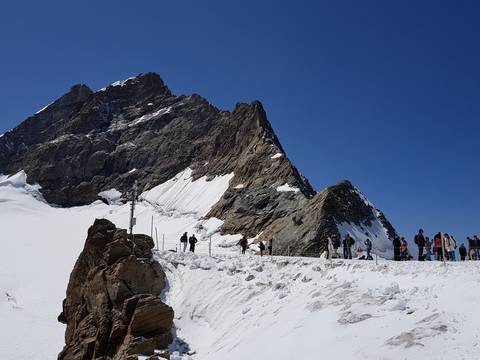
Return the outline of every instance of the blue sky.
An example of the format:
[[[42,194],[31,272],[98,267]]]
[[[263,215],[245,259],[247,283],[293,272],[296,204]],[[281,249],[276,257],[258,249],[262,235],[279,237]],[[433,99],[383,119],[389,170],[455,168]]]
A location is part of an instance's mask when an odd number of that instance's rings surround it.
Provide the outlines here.
[[[466,235],[480,232],[480,120],[480,5],[474,1],[198,1],[121,1],[13,1],[0,3],[0,79],[0,133],[13,128],[28,116],[64,93],[74,83],[85,83],[94,89],[142,72],[157,71],[175,94],[199,93],[220,108],[232,110],[236,102],[263,101],[270,120],[290,158],[317,190],[347,177],[383,211],[401,233],[411,239],[418,228],[423,227],[429,235],[437,231],[448,231],[463,241]]]

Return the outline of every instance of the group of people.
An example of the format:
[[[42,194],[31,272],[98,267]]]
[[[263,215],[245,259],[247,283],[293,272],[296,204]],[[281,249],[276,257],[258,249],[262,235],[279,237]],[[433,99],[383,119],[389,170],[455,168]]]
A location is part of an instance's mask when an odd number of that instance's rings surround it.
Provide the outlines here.
[[[439,232],[434,236],[432,240],[424,235],[423,229],[419,229],[418,233],[414,236],[414,242],[418,249],[418,261],[431,261],[433,259],[440,261],[446,260],[449,261],[456,261],[457,242],[453,236],[446,233],[443,235]],[[475,235],[473,238],[467,237],[468,243],[468,251],[463,243],[458,247],[458,251],[461,261],[470,260],[480,260],[480,239]],[[408,249],[408,244],[404,237],[398,238],[398,237],[393,241],[394,253],[394,260],[399,261],[413,259]]]
[[[192,234],[192,236],[188,237],[188,235],[186,231],[181,237],[180,240],[181,248],[182,252],[186,252],[187,246],[188,243],[189,245],[189,251],[191,252],[195,252],[195,248],[196,244],[198,241],[195,236],[195,234]]]
[[[268,249],[269,256],[273,255],[273,239],[269,239],[271,240],[268,240],[268,244],[267,248],[262,240],[258,242],[260,256],[266,255],[265,254],[265,250]],[[245,235],[239,240],[240,241],[236,244],[239,245],[241,249],[241,254],[244,255],[251,244],[248,244],[248,240]]]
[[[328,245],[326,253],[326,258],[340,258],[338,251],[341,245],[343,249],[343,259],[352,259],[352,248],[355,244],[355,240],[348,232],[342,242],[336,237],[328,237]],[[370,239],[368,237],[364,242],[366,254],[361,256],[360,259],[373,260],[372,254],[373,245]],[[363,252],[363,248],[357,249],[358,253],[360,249]]]

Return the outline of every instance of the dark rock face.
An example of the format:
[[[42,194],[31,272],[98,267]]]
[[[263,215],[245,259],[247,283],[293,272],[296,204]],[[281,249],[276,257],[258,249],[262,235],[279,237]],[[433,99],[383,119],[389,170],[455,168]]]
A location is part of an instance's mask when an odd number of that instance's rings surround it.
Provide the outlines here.
[[[194,178],[235,173],[230,186],[222,198],[212,209],[207,217],[214,216],[223,220],[222,233],[256,236],[263,231],[265,236],[274,234],[295,219],[303,222],[305,230],[295,229],[302,236],[308,229],[309,239],[300,237],[307,245],[301,245],[301,249],[320,248],[325,245],[324,234],[334,235],[338,233],[332,224],[351,197],[348,192],[326,190],[318,194],[290,162],[272,128],[260,102],[256,101],[250,104],[237,104],[232,112],[218,110],[199,95],[185,96],[174,96],[156,73],[143,74],[94,93],[84,85],[74,86],[69,93],[0,138],[0,173],[12,174],[25,169],[30,181],[40,183],[45,200],[63,206],[85,205],[97,199],[99,192],[114,188],[126,194],[135,180],[139,181],[140,191],[145,191],[172,178],[188,167],[192,168]],[[343,219],[355,223],[368,223],[375,215],[375,210],[355,205],[345,212]],[[279,192],[276,188],[287,184],[298,192]],[[391,235],[396,234],[390,224]],[[324,229],[319,231],[319,220]]]
[[[326,250],[328,245],[328,237],[340,239],[337,223],[349,222],[358,226],[370,226],[372,222],[378,219],[388,233],[389,237],[393,239],[396,235],[395,230],[381,212],[376,215],[377,210],[367,203],[349,181],[344,181],[320,192],[312,199],[304,204],[299,210],[288,216],[276,219],[260,236],[261,240],[275,239],[275,253],[279,255],[286,255],[288,249],[291,255],[319,254]]]
[[[171,330],[174,316],[173,309],[160,300],[159,295],[165,286],[165,275],[159,264],[152,259],[153,240],[149,237],[136,235],[132,238],[128,236],[126,230],[117,229],[110,221],[101,219],[96,221],[89,230],[85,246],[76,263],[70,277],[66,297],[63,303],[63,311],[59,316],[59,321],[66,323],[65,346],[58,358],[63,360],[112,359],[125,359],[138,354],[152,355],[155,349],[166,349],[172,340]]]

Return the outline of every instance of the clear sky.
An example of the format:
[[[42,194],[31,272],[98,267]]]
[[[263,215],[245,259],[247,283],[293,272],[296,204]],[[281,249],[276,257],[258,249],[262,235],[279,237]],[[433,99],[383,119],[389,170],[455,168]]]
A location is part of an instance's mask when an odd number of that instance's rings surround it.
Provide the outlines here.
[[[0,133],[14,127],[28,116],[64,93],[75,83],[84,83],[95,89],[142,72],[157,71],[175,94],[201,94],[219,108],[232,110],[236,102],[263,101],[270,120],[290,158],[318,191],[347,177],[375,204],[384,211],[400,233],[411,239],[418,228],[423,227],[429,235],[437,231],[451,232],[461,241],[467,234],[480,233],[480,6],[478,1],[248,1],[160,1],[19,1],[2,1],[0,5]]]

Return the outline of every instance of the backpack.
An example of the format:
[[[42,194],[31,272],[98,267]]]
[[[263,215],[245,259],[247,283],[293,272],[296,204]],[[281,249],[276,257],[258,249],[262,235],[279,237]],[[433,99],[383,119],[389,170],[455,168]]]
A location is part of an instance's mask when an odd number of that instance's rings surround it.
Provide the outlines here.
[[[418,245],[418,235],[415,235],[414,242],[414,243]]]

